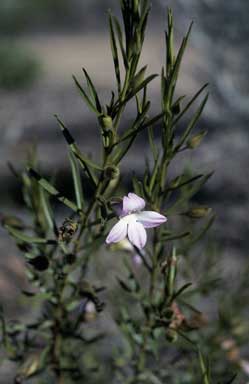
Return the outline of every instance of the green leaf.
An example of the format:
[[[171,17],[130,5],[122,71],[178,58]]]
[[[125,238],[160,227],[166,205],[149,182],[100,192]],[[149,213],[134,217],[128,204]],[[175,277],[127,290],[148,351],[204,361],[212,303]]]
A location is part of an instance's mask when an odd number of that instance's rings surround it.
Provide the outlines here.
[[[40,176],[36,171],[31,168],[29,168],[28,171],[29,176],[37,181],[38,184],[51,195],[53,196],[59,201],[71,209],[76,212],[78,212],[78,209],[76,205],[71,201],[65,197],[50,183],[45,179]]]
[[[203,237],[213,224],[215,219],[216,219],[216,215],[215,214],[211,216],[211,217],[200,230],[198,234],[194,237],[193,238],[188,246],[189,246],[195,243],[201,239]]]
[[[100,114],[96,107],[91,100],[84,90],[82,86],[80,84],[75,76],[73,76],[73,79],[78,89],[84,100],[88,106],[93,112],[99,116]]]
[[[153,75],[148,76],[140,85],[134,88],[129,92],[128,93],[126,97],[118,101],[117,106],[116,104],[116,109],[118,110],[124,105],[131,99],[140,91],[144,89],[152,80],[158,76],[157,74],[153,74]]]
[[[40,185],[40,191],[41,205],[43,212],[45,218],[49,229],[53,231],[55,233],[57,233],[57,230],[55,221],[50,203],[47,194],[47,193]]]
[[[182,188],[182,187],[194,182],[195,181],[199,179],[204,176],[202,174],[198,174],[200,175],[197,175],[185,181],[182,182],[181,183],[179,178],[179,185],[178,182],[174,185],[172,187],[172,182],[170,185],[166,190],[166,191],[179,189]],[[173,180],[173,185],[175,181],[176,180]],[[184,176],[184,175],[178,177],[180,177],[180,178]]]
[[[101,114],[103,113],[99,98],[96,90],[94,86],[90,77],[85,69],[83,67],[83,71],[85,75],[87,81],[88,87],[89,90],[96,107],[97,111]]]
[[[79,162],[82,167],[86,172],[90,180],[95,187],[97,185],[97,181],[96,177],[94,173],[91,169],[92,168],[96,170],[103,171],[102,167],[101,167],[89,159],[84,155],[81,152],[76,144],[74,139],[68,129],[65,125],[59,118],[56,114],[55,117],[57,120],[59,124],[62,131],[64,137],[67,143],[74,154],[79,161]]]
[[[189,135],[196,125],[200,117],[207,102],[208,98],[208,94],[207,94],[194,115],[180,139],[174,150],[175,151],[177,152],[182,146]]]
[[[115,16],[112,16],[112,17],[116,31],[119,43],[120,49],[122,54],[124,66],[127,71],[128,68],[128,61],[125,50],[123,42],[123,37],[122,30],[120,24],[118,20]]]
[[[119,141],[115,143],[115,146],[132,137],[137,135],[140,132],[147,127],[147,125],[143,123],[149,110],[150,106],[150,102],[147,102],[147,103],[144,108],[144,109],[140,115],[139,113],[136,119],[131,128],[127,130],[125,134],[121,137]]]
[[[165,235],[163,234],[159,241],[159,242],[163,242],[175,240],[181,239],[187,237],[191,235],[191,232],[187,231],[185,232],[183,232],[179,234],[167,235]]]
[[[209,370],[202,354],[200,350],[198,350],[199,361],[202,375],[202,379],[203,379],[202,383],[205,384],[210,384]]]
[[[115,35],[113,27],[113,22],[112,18],[113,18],[111,14],[109,14],[109,21],[110,37],[111,47],[114,65],[117,82],[119,95],[121,91],[121,82],[120,69],[118,53]]]
[[[157,179],[158,173],[159,171],[160,161],[159,157],[158,157],[155,162],[153,171],[152,172],[150,179],[149,188],[149,193],[151,194],[152,192]]]
[[[182,60],[187,44],[191,31],[193,24],[194,23],[191,23],[187,33],[185,37],[184,37],[180,48],[177,55],[174,66],[169,79],[167,82],[168,83],[166,88],[165,89],[166,94],[165,96],[167,100],[168,101],[172,99],[176,84]]]
[[[153,127],[152,124],[150,127],[149,125],[147,132],[148,130],[148,135],[150,147],[153,155],[154,160],[155,162],[158,157],[158,150],[155,143]]]
[[[51,244],[56,244],[56,241],[37,237],[35,237],[27,235],[21,231],[15,229],[8,226],[5,226],[5,227],[12,236],[17,239],[22,241],[23,242],[33,244],[47,244],[47,245]]]
[[[177,123],[185,114],[196,100],[200,95],[206,88],[208,85],[208,83],[205,83],[202,88],[195,94],[187,104],[182,111],[173,122],[172,126],[173,125],[174,127]],[[177,101],[182,99],[183,98],[179,98]]]
[[[133,292],[133,289],[132,289],[121,279],[117,277],[117,280],[119,284],[123,290],[129,293]]]
[[[173,301],[179,296],[186,290],[191,286],[192,286],[192,283],[187,283],[184,285],[177,291],[173,294],[172,301]]]
[[[124,102],[127,102],[129,100],[140,91],[145,88],[148,84],[158,76],[157,74],[154,74],[149,76],[136,87],[130,92],[129,92],[127,97],[125,98]]]
[[[141,180],[140,182],[134,174],[132,178],[133,189],[136,194],[142,197],[143,197],[143,186],[141,182]]]
[[[201,180],[196,183],[190,188],[182,193],[182,195],[167,211],[168,215],[174,213],[176,210],[178,208],[184,203],[194,196],[207,181],[213,174],[215,172],[210,172],[210,173],[202,177]]]
[[[74,185],[75,195],[78,209],[81,211],[83,211],[84,199],[80,174],[78,163],[76,160],[74,153],[70,150],[69,151],[69,155],[71,166],[73,179]]]

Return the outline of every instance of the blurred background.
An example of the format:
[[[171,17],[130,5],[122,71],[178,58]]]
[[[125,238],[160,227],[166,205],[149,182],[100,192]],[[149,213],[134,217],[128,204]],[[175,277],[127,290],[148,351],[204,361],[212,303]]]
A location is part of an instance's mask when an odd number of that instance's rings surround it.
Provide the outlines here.
[[[22,169],[30,144],[36,145],[42,169],[46,172],[63,174],[64,188],[69,188],[70,184],[65,142],[52,114],[58,114],[71,129],[84,151],[98,156],[98,130],[95,118],[86,108],[72,82],[72,74],[76,74],[80,80],[82,65],[88,70],[104,100],[108,98],[114,86],[114,74],[110,51],[107,23],[107,9],[119,12],[117,0],[0,0],[0,125],[1,132],[0,151],[0,180],[1,212],[23,214],[19,186],[7,167],[8,160],[18,169]],[[191,95],[206,82],[210,82],[210,100],[199,125],[199,129],[208,129],[209,133],[201,147],[193,154],[185,155],[184,163],[196,170],[208,171],[215,170],[214,176],[197,199],[214,208],[218,216],[213,232],[213,237],[219,246],[224,260],[224,268],[238,269],[247,255],[249,218],[247,211],[249,207],[248,187],[249,173],[249,134],[247,125],[249,117],[248,99],[249,83],[248,63],[249,45],[249,26],[248,22],[249,2],[244,0],[229,1],[221,0],[152,0],[152,9],[142,63],[149,64],[148,72],[160,73],[164,58],[164,33],[167,7],[172,6],[175,15],[176,37],[178,44],[192,19],[195,24],[184,62],[178,90],[179,94]],[[18,257],[18,253],[8,235],[0,229],[0,299],[8,305],[10,313],[16,309],[16,298],[24,280],[21,262]],[[140,148],[144,148],[145,138],[141,136],[122,167],[128,181],[133,171],[142,172],[144,161]],[[155,80],[149,89],[155,114],[160,110],[159,81]],[[133,109],[129,109],[122,124],[128,124]]]

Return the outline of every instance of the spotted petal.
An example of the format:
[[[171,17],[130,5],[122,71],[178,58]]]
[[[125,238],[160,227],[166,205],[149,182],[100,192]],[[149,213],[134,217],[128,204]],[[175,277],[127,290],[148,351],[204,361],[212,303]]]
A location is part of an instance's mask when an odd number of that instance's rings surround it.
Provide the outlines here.
[[[144,211],[136,214],[137,220],[140,223],[145,227],[143,228],[151,228],[159,226],[167,221],[167,218],[164,216],[154,211]]]
[[[123,213],[126,214],[127,214],[131,212],[138,211],[142,210],[145,206],[145,200],[133,193],[129,193],[127,198],[127,196],[126,195],[123,199]]]
[[[112,243],[116,243],[124,239],[127,235],[127,223],[125,220],[121,219],[122,220],[119,220],[117,224],[114,225],[106,239],[106,243],[108,244]]]
[[[147,235],[143,225],[141,223],[137,222],[134,220],[135,221],[131,221],[128,225],[128,237],[131,243],[137,247],[138,249],[142,249],[145,245],[147,240]]]

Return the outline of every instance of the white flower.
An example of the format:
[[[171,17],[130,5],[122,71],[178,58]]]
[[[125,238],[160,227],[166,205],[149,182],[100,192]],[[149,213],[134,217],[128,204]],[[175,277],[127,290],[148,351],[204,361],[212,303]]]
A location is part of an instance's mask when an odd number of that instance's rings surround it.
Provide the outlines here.
[[[141,250],[145,245],[147,240],[147,236],[145,228],[151,228],[159,226],[167,221],[166,217],[154,211],[143,211],[145,204],[145,200],[133,193],[129,193],[128,196],[123,197],[122,211],[121,209],[120,220],[114,226],[107,237],[106,242],[108,244],[112,243],[116,243],[124,239],[128,236],[129,241],[135,246]]]

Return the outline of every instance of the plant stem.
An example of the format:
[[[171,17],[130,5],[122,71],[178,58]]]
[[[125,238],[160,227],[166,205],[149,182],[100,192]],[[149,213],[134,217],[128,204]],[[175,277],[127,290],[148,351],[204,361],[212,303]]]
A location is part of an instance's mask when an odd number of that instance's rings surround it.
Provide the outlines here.
[[[158,272],[158,262],[157,235],[157,231],[154,229],[153,249],[152,266],[150,273],[149,298],[150,310],[144,326],[142,334],[143,338],[143,342],[139,352],[139,356],[136,368],[136,375],[134,379],[134,384],[138,382],[137,381],[139,374],[143,372],[146,364],[146,354],[148,339],[152,329],[154,320],[153,317],[153,313],[151,309],[153,305],[153,300],[155,291]]]

